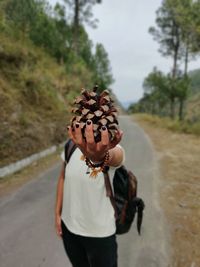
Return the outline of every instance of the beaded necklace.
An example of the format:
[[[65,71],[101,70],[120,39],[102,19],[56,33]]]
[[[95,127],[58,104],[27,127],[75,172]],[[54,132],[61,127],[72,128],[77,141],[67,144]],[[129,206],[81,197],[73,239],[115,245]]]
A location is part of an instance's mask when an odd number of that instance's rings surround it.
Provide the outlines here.
[[[106,152],[106,153],[103,161],[99,163],[94,163],[88,158],[84,155],[81,156],[81,160],[84,160],[86,164],[88,167],[86,174],[90,174],[90,175],[90,177],[95,178],[99,174],[97,173],[104,172],[106,169],[106,167],[109,160],[109,151]],[[91,173],[90,173],[90,169],[92,170]]]

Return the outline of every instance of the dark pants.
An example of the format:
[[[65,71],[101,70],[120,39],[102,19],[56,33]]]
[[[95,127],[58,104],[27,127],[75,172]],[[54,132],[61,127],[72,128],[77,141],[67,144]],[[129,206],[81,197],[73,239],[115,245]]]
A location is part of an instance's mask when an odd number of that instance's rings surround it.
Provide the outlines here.
[[[117,249],[116,236],[114,235],[107,237],[100,238],[98,237],[86,237],[74,234],[69,231],[62,220],[62,225],[63,241],[65,250],[73,266],[74,267],[117,267]]]

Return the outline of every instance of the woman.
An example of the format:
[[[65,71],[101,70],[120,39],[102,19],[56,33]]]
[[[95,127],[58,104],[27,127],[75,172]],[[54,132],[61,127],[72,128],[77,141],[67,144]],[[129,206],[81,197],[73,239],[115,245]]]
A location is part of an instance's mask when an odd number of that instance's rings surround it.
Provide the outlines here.
[[[114,141],[110,141],[108,130],[105,125],[101,129],[101,141],[95,142],[93,127],[93,122],[89,119],[86,124],[85,133],[85,139],[82,134],[80,124],[76,123],[74,128],[70,126],[68,129],[69,136],[77,146],[77,148],[72,155],[66,167],[64,161],[58,181],[55,213],[57,234],[63,239],[64,247],[73,267],[117,267],[117,246],[115,232],[116,231],[114,210],[109,197],[106,196],[106,190],[104,180],[103,172],[97,172],[96,178],[91,178],[91,166],[109,166],[109,172],[111,179],[114,175],[114,172],[116,168],[122,165],[125,159],[123,148],[119,144],[123,134],[121,130],[116,130]],[[64,160],[64,152],[61,157]],[[88,160],[83,161],[83,157]],[[87,167],[86,162],[90,162]]]

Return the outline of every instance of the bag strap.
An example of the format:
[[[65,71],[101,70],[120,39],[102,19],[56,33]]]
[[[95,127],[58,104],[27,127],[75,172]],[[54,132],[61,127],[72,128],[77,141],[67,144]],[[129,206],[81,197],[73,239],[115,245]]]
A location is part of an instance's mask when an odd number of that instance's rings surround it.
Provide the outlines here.
[[[70,139],[68,139],[65,145],[64,150],[65,156],[65,160],[64,165],[65,163],[65,169],[66,167],[66,166],[69,161],[72,154],[75,150],[77,147],[75,143],[74,145],[74,142]]]
[[[110,200],[115,212],[115,219],[117,219],[118,218],[117,209],[115,201],[113,192],[112,187],[110,181],[109,173],[108,170],[110,168],[107,168],[107,169],[104,173],[103,171],[104,176],[104,180],[106,189],[106,196],[110,198]]]
[[[64,148],[65,154],[65,160],[66,164],[68,163],[72,154],[77,147],[71,139],[68,139],[65,145],[65,150]]]

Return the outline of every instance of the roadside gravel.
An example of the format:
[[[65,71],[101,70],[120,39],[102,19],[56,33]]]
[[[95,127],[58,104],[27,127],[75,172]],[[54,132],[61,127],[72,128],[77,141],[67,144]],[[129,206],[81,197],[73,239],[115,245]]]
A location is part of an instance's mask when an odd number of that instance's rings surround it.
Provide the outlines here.
[[[175,133],[163,128],[157,128],[144,120],[138,115],[134,115],[133,118],[145,131],[149,136],[153,143],[156,150],[156,154],[160,167],[160,178],[162,185],[160,193],[161,206],[163,209],[169,225],[171,233],[173,260],[173,267],[200,267],[200,203],[200,138],[193,135]]]

